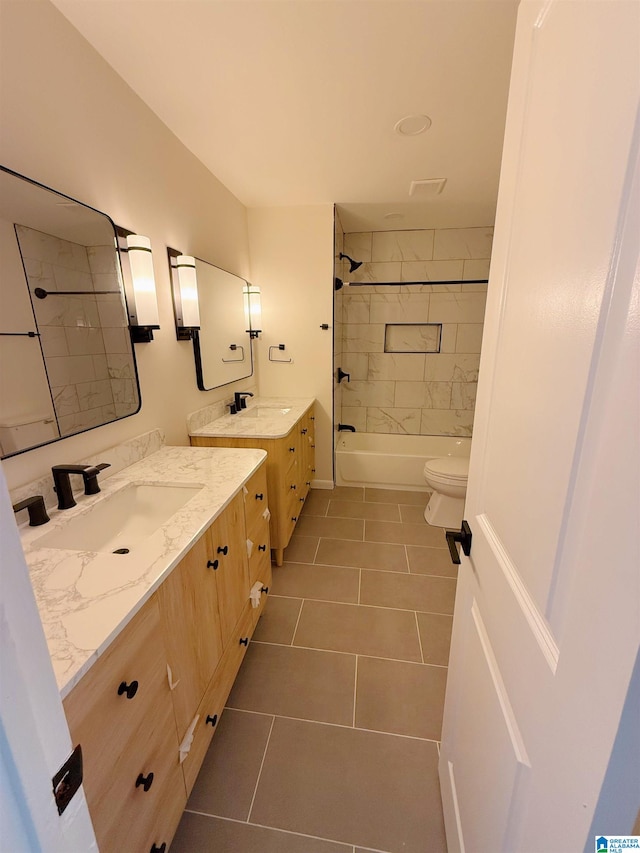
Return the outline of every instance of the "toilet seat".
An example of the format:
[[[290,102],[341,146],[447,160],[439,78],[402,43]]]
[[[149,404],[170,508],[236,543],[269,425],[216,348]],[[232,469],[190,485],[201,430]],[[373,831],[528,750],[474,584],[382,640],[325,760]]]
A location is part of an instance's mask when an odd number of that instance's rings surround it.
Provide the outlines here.
[[[467,481],[469,469],[469,457],[443,457],[432,459],[425,463],[424,470],[425,477],[430,477],[436,480],[457,482],[462,483]]]

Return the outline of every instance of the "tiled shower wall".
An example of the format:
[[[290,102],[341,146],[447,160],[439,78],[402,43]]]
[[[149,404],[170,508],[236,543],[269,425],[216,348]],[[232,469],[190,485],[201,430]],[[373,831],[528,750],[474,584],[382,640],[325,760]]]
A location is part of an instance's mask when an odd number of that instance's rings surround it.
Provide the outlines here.
[[[482,228],[353,233],[344,235],[344,252],[364,264],[355,273],[342,272],[350,284],[342,290],[342,347],[341,366],[351,377],[342,382],[341,420],[365,432],[471,436],[472,431],[487,285],[468,283],[450,285],[428,284],[433,281],[488,279],[493,228]],[[426,324],[442,324],[439,352],[385,352],[385,328],[387,324]]]
[[[58,291],[114,291],[106,294],[51,295],[42,300],[32,295],[32,299],[58,424],[62,435],[89,428],[135,411],[138,404],[138,394],[126,314],[122,302],[114,246],[86,247],[19,225],[16,229],[31,294],[37,286],[54,293]]]

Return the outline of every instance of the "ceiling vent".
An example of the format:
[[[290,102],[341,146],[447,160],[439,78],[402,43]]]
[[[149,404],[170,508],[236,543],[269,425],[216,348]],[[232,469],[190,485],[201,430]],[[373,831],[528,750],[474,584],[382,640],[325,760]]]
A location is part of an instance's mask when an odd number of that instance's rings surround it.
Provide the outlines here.
[[[427,179],[410,181],[409,196],[430,197],[440,195],[446,183],[447,178],[441,178],[437,179]]]

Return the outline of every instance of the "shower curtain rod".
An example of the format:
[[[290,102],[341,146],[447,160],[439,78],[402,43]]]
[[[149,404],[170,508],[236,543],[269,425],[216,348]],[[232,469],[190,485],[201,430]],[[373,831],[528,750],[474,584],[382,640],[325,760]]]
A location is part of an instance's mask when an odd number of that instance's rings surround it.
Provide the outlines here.
[[[419,281],[400,281],[384,282],[372,281],[350,282],[345,282],[350,286],[382,286],[431,285],[484,284],[488,284],[488,279],[475,279],[471,280],[451,280],[435,281],[431,280]]]

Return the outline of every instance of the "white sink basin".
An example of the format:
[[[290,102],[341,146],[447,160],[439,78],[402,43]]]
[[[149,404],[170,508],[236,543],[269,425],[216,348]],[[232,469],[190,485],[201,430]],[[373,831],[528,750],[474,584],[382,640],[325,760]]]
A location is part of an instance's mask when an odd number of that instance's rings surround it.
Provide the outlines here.
[[[287,415],[291,410],[291,408],[270,407],[264,406],[257,406],[246,410],[243,410],[239,413],[244,417],[250,417],[254,418],[263,417],[275,417]]]
[[[124,548],[120,553],[128,553],[132,548],[151,535],[202,489],[202,485],[129,484],[117,492],[102,499],[87,511],[73,517],[61,528],[43,536],[34,542],[35,546],[78,551],[113,552]]]

